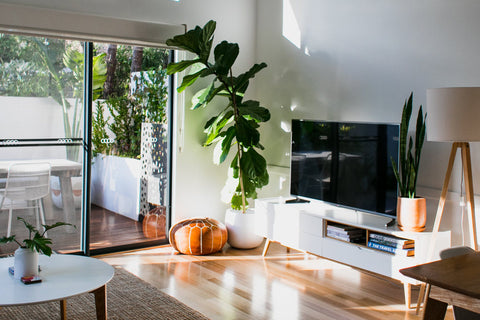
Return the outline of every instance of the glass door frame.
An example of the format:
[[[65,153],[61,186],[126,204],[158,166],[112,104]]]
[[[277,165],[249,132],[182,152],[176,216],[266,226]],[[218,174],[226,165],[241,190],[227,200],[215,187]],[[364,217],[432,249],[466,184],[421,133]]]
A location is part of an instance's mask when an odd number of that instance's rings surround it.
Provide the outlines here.
[[[85,42],[84,69],[84,140],[83,183],[82,224],[80,246],[80,254],[84,254],[88,256],[143,248],[152,246],[168,244],[168,231],[171,225],[172,197],[172,182],[173,146],[174,96],[175,92],[174,87],[175,84],[173,75],[168,76],[168,99],[167,103],[168,135],[168,151],[167,168],[168,186],[166,210],[166,224],[165,228],[166,238],[161,240],[149,240],[130,244],[106,247],[107,248],[90,249],[90,232],[91,210],[91,175],[92,153],[92,126],[93,108],[92,85],[92,76],[93,42]],[[169,49],[169,62],[174,62],[174,51]]]

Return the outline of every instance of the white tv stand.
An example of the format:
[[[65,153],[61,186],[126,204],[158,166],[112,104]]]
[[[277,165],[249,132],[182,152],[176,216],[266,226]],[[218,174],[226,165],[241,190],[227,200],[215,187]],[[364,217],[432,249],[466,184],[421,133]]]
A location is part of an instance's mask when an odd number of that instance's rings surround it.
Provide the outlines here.
[[[421,283],[399,273],[400,269],[428,262],[427,256],[432,236],[432,232],[410,232],[400,231],[397,226],[385,227],[390,218],[345,208],[333,206],[319,201],[312,201],[308,203],[285,203],[285,198],[256,199],[255,208],[258,223],[256,229],[257,233],[267,238],[263,254],[266,254],[271,241],[279,243],[287,247],[306,252],[345,264],[389,277],[401,281],[404,285],[406,306],[410,309],[410,289],[412,284],[417,285]],[[409,256],[389,253],[368,247],[367,242],[369,233],[382,234],[408,240],[414,240],[414,256]],[[328,223],[337,223],[365,230],[367,240],[361,243],[355,243],[328,237],[326,231]],[[437,234],[434,252],[433,260],[438,260],[440,251],[451,246],[451,236],[450,231],[442,231]]]

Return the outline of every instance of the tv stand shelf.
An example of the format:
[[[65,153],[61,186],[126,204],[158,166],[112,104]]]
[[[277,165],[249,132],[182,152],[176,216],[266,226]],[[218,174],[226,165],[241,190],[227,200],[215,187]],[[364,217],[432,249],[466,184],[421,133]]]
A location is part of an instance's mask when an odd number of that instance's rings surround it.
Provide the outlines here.
[[[328,239],[329,238],[340,241],[365,247],[385,253],[407,257],[414,257],[415,253],[415,239],[408,239],[381,232],[371,230],[367,228],[362,228],[336,222],[328,219],[324,219],[324,233]]]
[[[257,233],[267,238],[264,250],[265,255],[271,241],[279,243],[287,247],[299,250],[355,267],[386,276],[401,281],[405,286],[407,306],[411,305],[409,291],[411,284],[421,284],[415,280],[404,276],[398,270],[427,262],[427,255],[432,236],[432,232],[410,232],[400,231],[396,226],[390,227],[385,226],[391,218],[330,205],[319,201],[312,201],[308,203],[287,203],[281,198],[270,198],[266,199],[257,199],[255,205],[257,221]],[[354,241],[339,238],[328,234],[329,226],[343,226],[355,231],[364,235],[364,239],[358,238]],[[373,235],[382,236],[391,242],[396,241],[402,244],[402,248],[392,252],[388,252],[384,249],[368,247]],[[433,259],[438,261],[440,250],[450,247],[451,239],[450,231],[442,231],[437,234]],[[402,249],[403,245],[414,246],[414,251]]]

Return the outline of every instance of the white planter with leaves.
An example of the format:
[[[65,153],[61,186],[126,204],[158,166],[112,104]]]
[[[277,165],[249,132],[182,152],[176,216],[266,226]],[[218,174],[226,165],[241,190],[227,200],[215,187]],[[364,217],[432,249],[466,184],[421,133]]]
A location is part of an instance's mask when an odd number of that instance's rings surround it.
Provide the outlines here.
[[[225,217],[225,222],[228,232],[228,242],[230,246],[239,249],[252,249],[260,246],[264,238],[255,232],[257,220],[256,219],[255,210],[250,208],[244,213],[238,210],[227,209]]]
[[[39,256],[38,252],[32,250],[28,248],[19,247],[15,252],[14,257],[14,278],[17,279],[28,276],[38,276],[38,256]]]

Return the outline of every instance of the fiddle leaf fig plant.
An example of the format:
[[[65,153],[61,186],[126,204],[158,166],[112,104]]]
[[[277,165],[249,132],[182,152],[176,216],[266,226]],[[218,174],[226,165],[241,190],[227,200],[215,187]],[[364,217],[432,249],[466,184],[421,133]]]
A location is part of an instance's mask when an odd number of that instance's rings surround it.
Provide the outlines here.
[[[204,108],[212,102],[215,97],[223,98],[224,103],[218,114],[207,121],[205,127],[206,139],[203,146],[209,146],[215,143],[220,145],[220,151],[217,159],[218,163],[224,162],[229,154],[233,152],[233,159],[230,164],[232,178],[236,180],[237,186],[229,203],[233,209],[245,211],[248,204],[247,198],[257,198],[256,190],[268,184],[269,179],[266,160],[257,150],[265,149],[260,143],[260,134],[258,130],[260,123],[268,121],[271,113],[257,101],[243,99],[250,81],[256,74],[267,66],[265,63],[255,64],[247,71],[237,76],[233,75],[233,66],[239,54],[239,44],[221,41],[213,50],[213,62],[209,61],[211,54],[216,26],[216,21],[209,21],[203,28],[198,26],[182,35],[178,35],[167,41],[167,45],[183,49],[194,54],[195,58],[168,64],[167,71],[169,75],[183,71],[190,67],[190,73],[184,76],[182,82],[176,91],[181,92],[195,83],[198,79],[209,77],[213,79],[207,87],[197,92],[192,99],[192,109]]]
[[[426,120],[427,114],[423,115],[422,105],[420,105],[417,118],[415,137],[415,145],[414,145],[412,136],[408,141],[408,150],[407,148],[408,130],[412,111],[413,91],[404,105],[402,113],[402,117],[400,125],[400,173],[397,168],[395,161],[391,159],[393,166],[394,173],[398,183],[401,197],[415,198],[416,194],[416,187],[421,153],[425,137],[426,127]]]
[[[35,252],[42,253],[48,256],[52,255],[52,250],[50,246],[52,244],[52,240],[44,235],[47,231],[60,226],[72,225],[68,223],[62,222],[57,222],[51,225],[41,225],[45,228],[42,233],[24,219],[18,216],[17,219],[23,222],[28,231],[28,237],[21,242],[16,239],[16,234],[8,237],[4,236],[5,237],[0,238],[0,244],[5,244],[13,242],[17,243],[20,247],[29,249]]]

